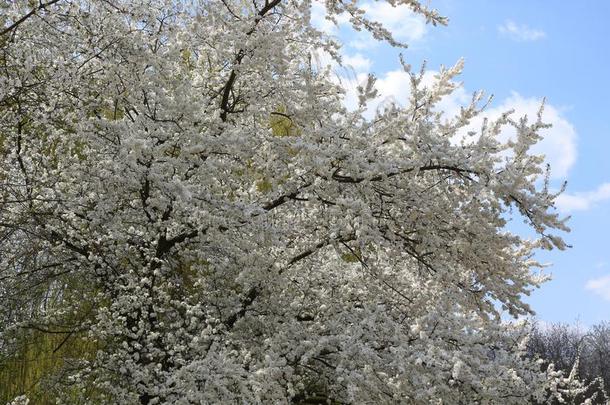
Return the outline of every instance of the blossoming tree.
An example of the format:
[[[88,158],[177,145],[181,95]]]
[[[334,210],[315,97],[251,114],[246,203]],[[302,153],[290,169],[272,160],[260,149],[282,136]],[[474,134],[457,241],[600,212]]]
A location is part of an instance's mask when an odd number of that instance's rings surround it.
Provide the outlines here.
[[[565,247],[553,231],[567,228],[552,210],[555,195],[546,188],[543,158],[529,153],[545,124],[506,115],[466,134],[470,120],[481,112],[480,93],[454,117],[448,118],[435,110],[438,100],[454,91],[461,64],[440,71],[431,86],[403,63],[411,78],[408,106],[388,105],[369,120],[362,117],[375,91],[374,77],[359,88],[360,107],[354,112],[345,109],[341,91],[328,70],[312,64],[312,53],[323,51],[338,57],[339,45],[311,26],[311,0],[202,0],[194,2],[165,0],[54,0],[45,2],[19,1],[2,3],[0,54],[0,353],[6,360],[17,351],[21,336],[53,335],[53,354],[79,342],[85,349],[69,352],[50,374],[48,392],[67,403],[276,403],[330,401],[336,403],[520,403],[542,396],[555,377],[524,356],[523,331],[502,323],[499,310],[517,316],[531,313],[521,297],[542,281],[532,273],[534,250]],[[327,19],[347,14],[353,27],[370,31],[375,38],[400,46],[380,22],[369,20],[358,2],[327,0]],[[509,210],[519,212],[539,237],[528,241],[504,228]],[[409,7],[435,25],[447,21],[415,0],[388,0],[393,7]],[[507,141],[497,136],[505,125],[516,127],[517,136]]]

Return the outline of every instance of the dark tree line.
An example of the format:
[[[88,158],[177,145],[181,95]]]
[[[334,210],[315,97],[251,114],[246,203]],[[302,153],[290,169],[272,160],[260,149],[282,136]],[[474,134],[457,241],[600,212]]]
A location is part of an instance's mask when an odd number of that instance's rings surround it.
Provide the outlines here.
[[[586,398],[585,394],[597,393],[594,403],[603,404],[610,404],[610,398],[606,393],[610,384],[610,322],[604,321],[587,329],[566,323],[557,323],[546,325],[534,324],[527,349],[529,356],[543,360],[541,366],[545,368],[552,363],[555,369],[562,372],[567,378],[574,373],[583,383],[582,392],[571,398],[572,403],[579,404],[583,402],[580,398]]]

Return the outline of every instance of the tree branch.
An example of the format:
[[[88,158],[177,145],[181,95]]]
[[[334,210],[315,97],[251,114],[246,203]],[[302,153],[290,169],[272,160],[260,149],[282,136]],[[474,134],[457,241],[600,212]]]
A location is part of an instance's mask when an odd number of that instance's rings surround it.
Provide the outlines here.
[[[40,3],[39,6],[33,9],[25,15],[6,28],[0,32],[0,37],[14,30],[21,24],[31,17],[37,12],[45,9],[45,8],[58,2],[60,0],[51,0],[46,3]]]
[[[226,122],[229,114],[234,106],[229,106],[229,99],[232,92],[237,77],[236,70],[232,69],[229,75],[229,77],[225,85],[221,91],[222,95],[220,104],[221,112],[220,117],[222,122]],[[254,22],[254,26],[245,34],[248,36],[252,35],[255,31],[258,24],[268,12],[278,5],[283,0],[274,0],[270,2],[266,2],[265,6],[260,10]],[[235,59],[234,65],[239,65],[247,53],[244,49],[240,49]]]

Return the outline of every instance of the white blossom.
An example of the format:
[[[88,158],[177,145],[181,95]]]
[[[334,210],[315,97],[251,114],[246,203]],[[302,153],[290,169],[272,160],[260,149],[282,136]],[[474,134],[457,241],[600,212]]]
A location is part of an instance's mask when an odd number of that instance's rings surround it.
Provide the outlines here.
[[[440,71],[430,86],[404,62],[411,84],[408,106],[389,105],[370,120],[363,117],[366,102],[377,95],[373,76],[360,90],[360,109],[349,113],[342,103],[342,91],[326,69],[317,69],[311,58],[320,49],[337,56],[338,44],[310,25],[311,1],[257,1],[83,0],[52,2],[11,28],[37,2],[13,1],[1,21],[10,30],[0,38],[0,301],[0,350],[8,350],[10,334],[24,327],[69,330],[97,344],[95,353],[73,362],[64,381],[82,388],[82,403],[92,400],[85,388],[93,386],[100,403],[287,403],[311,398],[349,403],[522,403],[533,396],[541,398],[560,376],[524,356],[522,329],[501,324],[499,307],[516,316],[532,313],[521,297],[540,284],[531,255],[539,248],[565,248],[556,231],[568,228],[552,209],[556,195],[538,186],[545,175],[542,158],[529,153],[545,123],[506,116],[484,125],[471,143],[454,141],[481,110],[480,93],[454,119],[446,120],[433,107],[455,89],[462,62]],[[375,38],[400,46],[382,23],[368,19],[360,2],[325,1],[328,19],[348,17],[354,28],[370,30]],[[507,212],[518,211],[538,236],[528,241],[506,229]],[[390,6],[409,7],[435,25],[447,20],[414,0],[390,1]],[[518,136],[508,141],[498,138],[502,125],[514,125]]]

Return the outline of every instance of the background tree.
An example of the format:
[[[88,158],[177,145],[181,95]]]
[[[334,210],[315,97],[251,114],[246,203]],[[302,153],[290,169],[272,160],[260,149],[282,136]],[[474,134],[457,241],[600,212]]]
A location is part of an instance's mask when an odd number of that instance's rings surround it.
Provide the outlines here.
[[[64,1],[6,3],[0,75],[0,132],[2,139],[0,206],[1,348],[5,364],[31,358],[18,348],[43,334],[48,352],[70,347],[57,362],[43,367],[49,400],[73,403],[280,403],[329,400],[341,403],[522,403],[561,383],[561,374],[540,371],[539,364],[526,356],[525,329],[501,323],[498,307],[516,317],[531,312],[520,298],[544,280],[531,272],[535,249],[565,248],[553,231],[568,229],[553,210],[555,194],[548,192],[542,157],[529,154],[545,125],[541,120],[513,119],[508,114],[463,137],[470,119],[481,113],[480,93],[455,117],[447,119],[434,109],[440,99],[453,91],[462,65],[441,69],[431,86],[422,84],[423,74],[402,63],[411,80],[408,106],[389,105],[370,120],[363,118],[367,102],[374,94],[374,78],[361,88],[359,110],[349,113],[328,71],[311,65],[311,52],[337,54],[338,44],[310,26],[310,1],[202,1],[193,3],[158,0]],[[401,46],[380,23],[369,19],[357,2],[327,1],[327,18],[347,13],[354,28],[369,30],[375,38]],[[507,211],[516,209],[537,233],[537,240],[527,240],[505,230]],[[435,25],[447,21],[415,0],[391,1],[392,6],[409,7]],[[505,124],[516,128],[517,136],[507,141],[497,136]],[[7,395],[33,394],[21,385]]]
[[[534,325],[533,329],[528,342],[528,353],[531,357],[542,359],[544,368],[552,363],[554,368],[563,372],[565,377],[574,372],[584,383],[583,387],[587,385],[589,394],[597,391],[597,403],[606,404],[609,399],[606,390],[610,383],[609,362],[610,350],[610,328],[606,321],[586,329],[565,323],[558,323],[547,325]],[[576,398],[574,402],[579,403]]]

